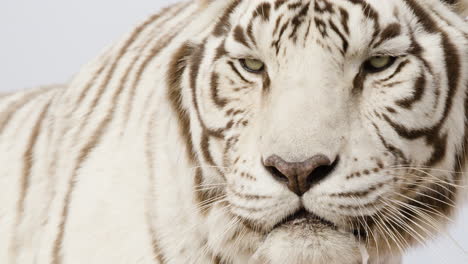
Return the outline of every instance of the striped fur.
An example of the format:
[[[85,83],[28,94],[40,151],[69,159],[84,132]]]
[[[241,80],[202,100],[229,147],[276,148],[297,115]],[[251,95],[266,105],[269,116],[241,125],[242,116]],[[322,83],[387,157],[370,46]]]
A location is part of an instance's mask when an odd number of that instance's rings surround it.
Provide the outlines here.
[[[69,84],[0,96],[0,248],[0,263],[66,264],[71,263],[273,263],[364,263],[369,253],[369,263],[398,263],[404,251],[431,238],[444,228],[458,203],[467,170],[468,118],[468,24],[461,16],[468,5],[466,1],[416,0],[263,0],[199,0],[175,4],[150,17],[132,32],[82,69]],[[261,162],[270,155],[278,155],[290,162],[301,162],[318,153],[339,159],[334,171],[300,198],[272,176]],[[396,56],[395,63],[379,73],[367,71],[364,66],[367,59],[378,54]],[[265,71],[257,74],[244,70],[240,59],[255,58],[265,62]],[[297,218],[285,221],[300,209],[315,214],[316,218]]]

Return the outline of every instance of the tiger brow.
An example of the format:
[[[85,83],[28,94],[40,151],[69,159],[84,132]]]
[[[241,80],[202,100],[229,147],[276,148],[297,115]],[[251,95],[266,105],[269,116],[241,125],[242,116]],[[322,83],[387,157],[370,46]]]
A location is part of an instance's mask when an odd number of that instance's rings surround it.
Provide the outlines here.
[[[380,39],[371,47],[375,48],[381,45],[385,42],[389,41],[398,37],[401,36],[402,30],[402,28],[400,24],[396,23],[392,23],[388,25],[379,33]]]

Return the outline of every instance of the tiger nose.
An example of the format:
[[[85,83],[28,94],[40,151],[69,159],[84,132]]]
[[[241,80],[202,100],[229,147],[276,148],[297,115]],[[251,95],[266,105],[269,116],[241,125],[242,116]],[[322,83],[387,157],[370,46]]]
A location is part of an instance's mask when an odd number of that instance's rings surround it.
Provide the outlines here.
[[[327,156],[319,154],[321,155],[316,155],[302,162],[287,162],[277,155],[273,155],[264,160],[263,164],[273,177],[280,182],[284,183],[290,190],[300,196],[307,192],[314,185],[318,183],[329,175],[337,165],[339,158],[337,158],[333,163]]]

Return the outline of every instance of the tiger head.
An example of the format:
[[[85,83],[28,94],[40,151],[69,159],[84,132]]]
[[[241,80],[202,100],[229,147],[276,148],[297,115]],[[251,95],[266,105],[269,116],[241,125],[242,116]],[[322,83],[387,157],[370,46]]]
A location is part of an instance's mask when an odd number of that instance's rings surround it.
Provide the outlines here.
[[[193,110],[190,114],[192,157],[198,162],[197,183],[201,186],[219,186],[214,190],[198,192],[200,202],[206,204],[218,199],[207,214],[207,223],[219,222],[210,243],[213,250],[229,256],[229,250],[246,252],[262,263],[357,263],[361,261],[360,247],[366,248],[371,256],[399,255],[414,243],[424,241],[440,231],[457,200],[467,157],[464,147],[467,143],[468,25],[455,11],[455,7],[438,0],[310,0],[216,1],[204,1],[202,12],[210,18],[202,29],[206,36],[188,44],[178,53],[186,53],[190,71],[184,82],[187,86],[184,99]]]

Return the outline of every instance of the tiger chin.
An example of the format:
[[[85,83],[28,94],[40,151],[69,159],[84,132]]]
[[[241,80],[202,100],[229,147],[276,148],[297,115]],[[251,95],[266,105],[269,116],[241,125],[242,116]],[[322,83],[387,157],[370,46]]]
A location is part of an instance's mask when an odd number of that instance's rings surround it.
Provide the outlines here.
[[[467,171],[468,93],[468,23],[464,20],[467,1],[417,0],[198,0],[175,4],[152,16],[86,66],[67,84],[0,96],[0,263],[68,264],[73,263],[118,263],[178,264],[182,263],[265,264],[386,264],[399,263],[406,250],[432,239],[446,227],[460,201]]]

